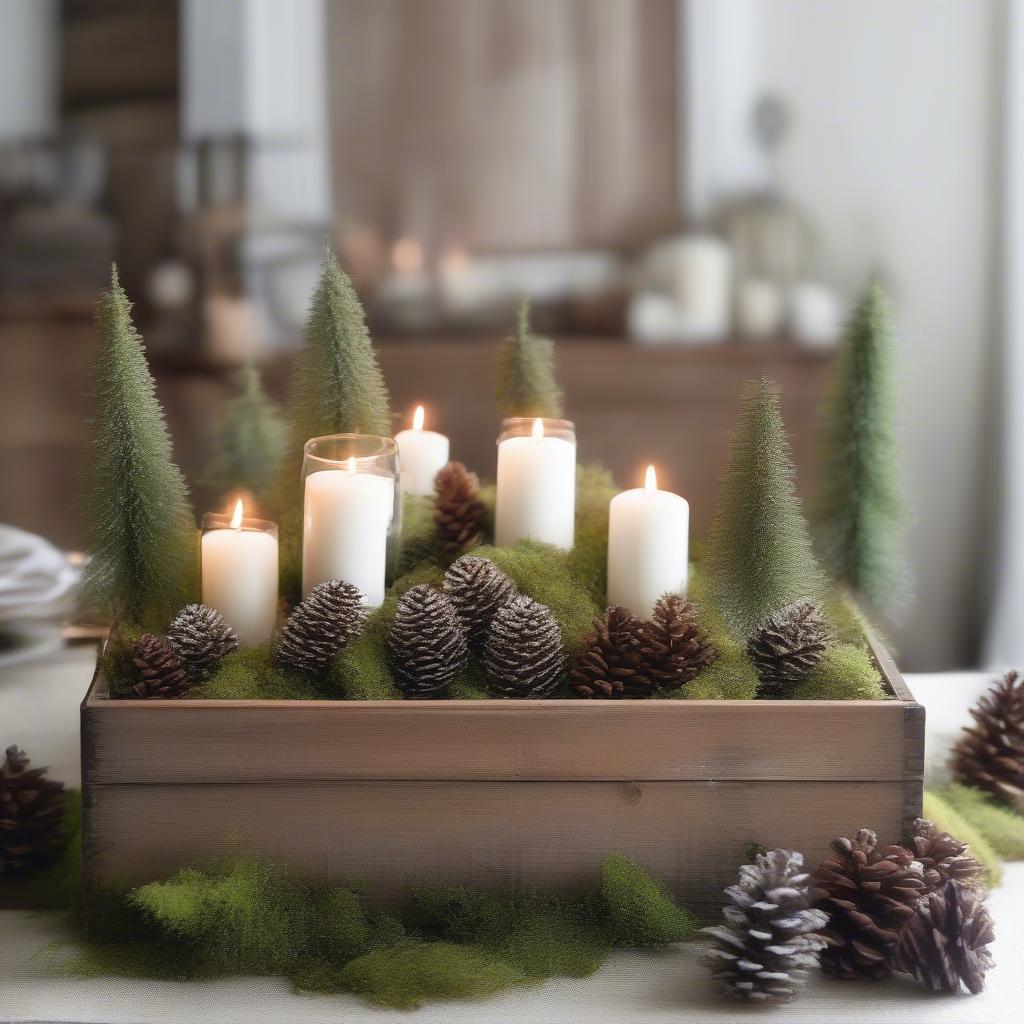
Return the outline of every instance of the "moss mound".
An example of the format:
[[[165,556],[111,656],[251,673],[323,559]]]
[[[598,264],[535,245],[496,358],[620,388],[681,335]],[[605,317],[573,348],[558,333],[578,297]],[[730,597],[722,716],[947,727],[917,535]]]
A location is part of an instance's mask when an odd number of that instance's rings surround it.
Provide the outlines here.
[[[577,467],[575,539],[573,548],[566,557],[566,566],[571,575],[590,595],[597,607],[604,608],[607,585],[607,546],[609,503],[619,490],[610,472],[598,464]]]
[[[846,643],[838,643],[827,651],[819,664],[792,693],[792,699],[805,700],[846,700],[850,699],[883,700],[889,697],[883,687],[881,676],[865,646]]]
[[[696,918],[688,912],[678,907],[666,890],[641,867],[620,854],[612,854],[603,861],[601,876],[601,895],[605,932],[610,942],[616,946],[656,946],[685,940],[693,936],[698,926]]]
[[[747,658],[741,653],[732,651],[720,655],[691,682],[679,690],[671,692],[668,696],[694,700],[748,700],[756,697],[759,682],[756,670]]]
[[[249,649],[240,649],[226,656],[207,682],[193,691],[190,695],[210,699],[261,700],[306,700],[327,699],[332,695],[307,674],[297,670],[277,665],[274,660],[272,642]]]
[[[1024,859],[1024,815],[1017,812],[999,803],[992,797],[977,788],[954,784],[940,792],[941,798],[964,819],[976,828],[1000,857],[1010,861]]]

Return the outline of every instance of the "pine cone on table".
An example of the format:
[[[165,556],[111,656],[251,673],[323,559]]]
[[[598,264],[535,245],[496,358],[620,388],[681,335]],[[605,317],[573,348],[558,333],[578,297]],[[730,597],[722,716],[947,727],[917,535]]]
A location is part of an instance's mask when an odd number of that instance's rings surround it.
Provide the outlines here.
[[[501,607],[494,617],[483,650],[483,662],[490,685],[500,696],[510,698],[540,698],[550,696],[558,687],[565,675],[565,657],[561,631],[549,608],[524,595],[520,595]]]
[[[825,894],[819,905],[829,916],[829,923],[822,932],[829,945],[819,956],[823,972],[834,978],[879,980],[891,976],[893,955],[900,930],[912,918],[916,904],[926,890],[922,867],[909,850],[895,845],[879,851],[877,837],[871,830],[861,829],[854,838],[839,837],[831,843],[834,855],[819,865],[811,883]]]
[[[988,946],[995,939],[993,926],[982,891],[950,879],[941,890],[931,893],[917,904],[914,915],[901,932],[895,955],[895,968],[918,979],[932,992],[958,993],[963,985],[973,994],[979,994],[984,988],[986,971],[995,964]]]
[[[950,763],[952,774],[957,781],[987,791],[1003,802],[1024,811],[1024,677],[1011,670],[982,697],[970,711],[975,724],[964,729],[961,737],[954,747]]]
[[[428,699],[440,696],[467,663],[468,647],[463,628],[447,594],[424,583],[410,588],[399,601],[389,640],[389,645],[396,684],[409,699]]]
[[[692,680],[716,658],[717,651],[697,622],[696,611],[692,603],[678,595],[666,594],[655,605],[650,622],[646,623],[642,651],[648,674],[655,684],[666,689],[675,689]]]
[[[68,841],[62,826],[66,798],[63,784],[46,778],[47,768],[31,768],[27,753],[12,745],[6,749],[4,761],[0,765],[0,873],[30,873],[52,863]]]
[[[609,607],[603,615],[594,619],[594,630],[588,639],[588,650],[577,659],[570,671],[570,688],[577,697],[594,699],[614,699],[644,697],[650,696],[655,687],[645,656],[646,624],[629,610],[621,607]]]
[[[489,559],[471,555],[463,555],[454,562],[444,574],[443,588],[449,596],[464,627],[471,647],[478,649],[482,647],[493,619],[498,610],[519,594],[514,581]]]
[[[486,508],[479,498],[479,478],[460,462],[452,461],[440,470],[435,479],[435,504],[434,521],[443,551],[458,552],[468,548],[479,538]]]
[[[164,640],[152,634],[143,634],[134,644],[131,657],[132,684],[131,689],[137,697],[145,699],[174,699],[184,697],[191,685],[179,658]]]
[[[763,698],[772,699],[785,697],[788,690],[815,668],[834,639],[833,632],[817,606],[812,601],[802,600],[786,606],[773,613],[751,636],[747,645],[747,654],[757,670],[762,684],[758,695]]]
[[[280,664],[318,676],[325,672],[336,655],[360,635],[367,615],[360,591],[352,585],[338,580],[328,580],[316,585],[309,594],[292,612],[281,631],[276,650],[276,659]]]
[[[943,890],[949,880],[954,880],[966,886],[976,886],[980,878],[981,865],[969,851],[968,845],[953,837],[950,833],[939,831],[930,820],[919,818],[914,821],[912,838],[909,847],[916,860],[921,863],[927,893]]]
[[[808,970],[817,965],[819,953],[827,944],[819,933],[829,920],[826,913],[811,906],[813,895],[801,853],[778,849],[757,856],[755,863],[741,866],[738,884],[724,890],[730,901],[723,909],[724,924],[701,929],[714,940],[702,962],[711,969],[716,985],[726,994],[745,1001],[760,1003],[787,1003],[805,981]]]
[[[222,658],[237,649],[240,641],[237,635],[217,610],[202,604],[194,603],[186,606],[178,613],[168,629],[167,642],[181,662],[191,683],[202,683],[213,673]]]

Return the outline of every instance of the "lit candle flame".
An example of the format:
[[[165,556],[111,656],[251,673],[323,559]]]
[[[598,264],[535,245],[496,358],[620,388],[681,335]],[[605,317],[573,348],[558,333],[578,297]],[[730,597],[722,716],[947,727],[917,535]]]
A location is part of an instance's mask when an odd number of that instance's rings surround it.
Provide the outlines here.
[[[356,470],[356,457],[350,456],[347,462],[347,470],[350,475],[355,474]]]
[[[645,492],[652,492],[658,490],[657,483],[656,472],[653,465],[648,465],[645,476]]]
[[[541,418],[535,418],[533,423],[532,434],[533,439],[538,440],[542,439],[544,436],[544,426]]]
[[[412,427],[414,430],[421,431],[424,426],[424,407],[421,405],[416,407],[413,418]]]
[[[238,499],[235,506],[233,514],[230,521],[230,528],[240,531],[243,517],[243,503],[241,499]]]

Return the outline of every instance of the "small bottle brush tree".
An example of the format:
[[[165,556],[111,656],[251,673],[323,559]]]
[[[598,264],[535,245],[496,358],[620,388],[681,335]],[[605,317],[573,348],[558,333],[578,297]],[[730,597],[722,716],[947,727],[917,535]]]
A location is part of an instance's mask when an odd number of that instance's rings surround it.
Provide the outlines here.
[[[226,405],[213,444],[214,454],[207,465],[204,476],[207,483],[223,492],[242,489],[258,497],[264,496],[283,455],[285,440],[285,430],[279,407],[265,395],[258,370],[252,366],[245,366],[234,376],[235,394]]]
[[[553,342],[530,333],[529,300],[523,299],[519,305],[515,332],[503,341],[498,354],[496,378],[496,397],[501,412],[507,417],[530,417],[559,418],[562,414],[562,395],[554,376]]]
[[[794,488],[794,470],[776,395],[767,379],[748,385],[741,400],[740,420],[733,436],[727,472],[721,485],[716,516],[712,527],[708,555],[708,578],[712,596],[734,634],[745,639],[776,610],[801,599],[816,599],[823,590],[823,578],[812,552],[808,527]]]
[[[117,622],[162,632],[171,616],[188,600],[197,564],[197,534],[184,479],[172,459],[171,441],[145,357],[142,340],[132,322],[130,304],[113,268],[110,288],[102,295],[96,317],[102,338],[94,376],[96,410],[91,447],[91,489],[88,500],[92,556],[84,571],[81,595],[83,610]]]
[[[831,576],[881,612],[897,612],[906,595],[907,574],[902,551],[906,511],[900,488],[899,448],[895,429],[890,311],[885,294],[878,282],[872,282],[861,297],[847,326],[830,392],[823,407],[820,490],[815,511],[822,559]]]
[[[288,406],[291,416],[286,452],[277,483],[277,503],[282,512],[296,506],[304,443],[310,438],[339,433],[355,433],[390,436],[392,427],[388,392],[374,353],[361,304],[350,280],[331,251],[326,250],[305,331],[305,346],[296,358],[290,383]]]

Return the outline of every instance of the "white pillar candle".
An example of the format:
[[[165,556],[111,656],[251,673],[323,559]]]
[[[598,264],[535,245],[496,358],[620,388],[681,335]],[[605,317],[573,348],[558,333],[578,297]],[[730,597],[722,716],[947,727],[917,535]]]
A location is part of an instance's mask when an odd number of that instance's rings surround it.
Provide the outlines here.
[[[395,437],[399,452],[400,476],[403,493],[424,496],[433,494],[435,477],[449,460],[449,438],[439,432],[423,430],[424,418],[424,408],[418,405],[414,413],[412,429],[400,431]]]
[[[316,585],[327,580],[336,579],[351,584],[360,591],[366,605],[377,607],[384,599],[388,533],[394,508],[395,480],[390,476],[357,471],[357,460],[352,456],[345,469],[318,470],[308,475],[305,480],[303,522],[303,597],[307,596]]]
[[[499,441],[498,450],[495,526],[495,541],[500,546],[512,545],[525,538],[545,542],[566,550],[571,548],[574,540],[576,447],[571,431],[560,430],[569,437],[546,434],[544,420],[535,419],[529,436],[507,436]]]
[[[688,536],[689,506],[685,499],[673,493],[658,490],[654,467],[647,468],[645,487],[624,491],[611,499],[609,511],[608,564],[608,605],[625,607],[643,618],[649,618],[658,599],[665,593],[685,593],[688,573]]]
[[[201,542],[202,577],[202,602],[219,611],[238,635],[244,646],[255,646],[270,638],[276,626],[278,607],[278,588],[279,568],[278,541],[274,524],[243,518],[243,503],[239,500],[229,523],[226,516],[207,516],[204,520],[204,530]]]

